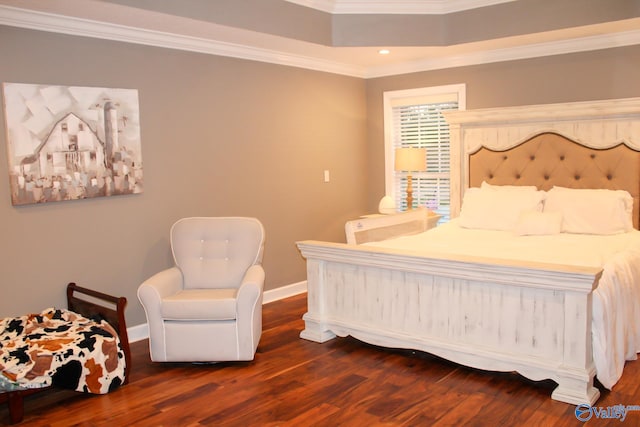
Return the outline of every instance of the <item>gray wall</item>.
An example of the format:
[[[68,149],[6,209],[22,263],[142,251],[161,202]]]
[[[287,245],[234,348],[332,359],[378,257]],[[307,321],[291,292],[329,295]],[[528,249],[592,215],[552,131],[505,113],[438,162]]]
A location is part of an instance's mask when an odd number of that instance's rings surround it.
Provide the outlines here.
[[[385,193],[384,170],[383,92],[387,91],[461,83],[466,83],[467,109],[472,109],[524,105],[636,97],[640,96],[640,80],[637,75],[640,68],[640,46],[627,47],[506,62],[447,69],[367,80],[367,130],[369,171],[368,206],[370,211],[376,211],[380,199]]]
[[[130,326],[146,322],[135,293],[140,281],[171,264],[168,234],[171,224],[183,216],[255,216],[263,222],[267,234],[265,250],[266,290],[306,280],[305,263],[294,243],[306,239],[344,241],[343,222],[366,210],[366,103],[365,82],[360,79],[257,62],[0,26],[0,81],[6,82],[138,89],[139,94],[145,190],[143,194],[13,207],[10,202],[6,149],[0,150],[0,264],[1,278],[0,317],[18,315],[52,306],[64,306],[64,286],[70,281],[129,298],[127,321]],[[4,120],[0,126],[0,143],[6,147]],[[331,182],[323,183],[323,170],[331,172]]]

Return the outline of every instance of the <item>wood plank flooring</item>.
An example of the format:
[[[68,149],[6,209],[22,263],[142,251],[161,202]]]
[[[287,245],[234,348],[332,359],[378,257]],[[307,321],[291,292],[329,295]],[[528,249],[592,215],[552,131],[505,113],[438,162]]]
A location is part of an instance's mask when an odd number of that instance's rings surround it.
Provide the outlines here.
[[[350,338],[341,338],[322,344],[302,340],[297,336],[303,328],[301,317],[306,310],[306,294],[264,305],[263,334],[255,361],[204,365],[180,363],[159,364],[150,362],[147,341],[133,343],[133,369],[130,383],[109,395],[95,396],[60,390],[27,398],[25,404],[25,419],[19,426],[372,426],[581,426],[640,426],[640,411],[627,413],[626,420],[593,418],[585,423],[576,419],[574,406],[553,401],[549,398],[555,384],[551,381],[533,382],[511,373],[493,373],[466,368],[420,352],[384,349],[362,343]],[[616,405],[640,405],[640,361],[628,362],[622,379],[611,393],[605,390],[597,405],[604,407]],[[9,423],[8,410],[4,404],[0,409],[0,426]]]

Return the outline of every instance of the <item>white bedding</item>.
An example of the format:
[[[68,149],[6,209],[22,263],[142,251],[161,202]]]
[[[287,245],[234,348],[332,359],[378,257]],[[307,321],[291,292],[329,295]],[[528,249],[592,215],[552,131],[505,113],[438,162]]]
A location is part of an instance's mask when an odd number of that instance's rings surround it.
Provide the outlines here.
[[[603,268],[603,274],[594,293],[592,328],[593,356],[598,379],[604,387],[611,389],[620,378],[626,360],[635,360],[640,349],[640,231],[634,230],[624,234],[606,235],[561,234],[538,236],[519,236],[510,231],[498,231],[462,228],[458,226],[456,219],[424,233],[365,244],[370,246],[409,250],[424,255],[459,255],[520,261],[595,267]]]

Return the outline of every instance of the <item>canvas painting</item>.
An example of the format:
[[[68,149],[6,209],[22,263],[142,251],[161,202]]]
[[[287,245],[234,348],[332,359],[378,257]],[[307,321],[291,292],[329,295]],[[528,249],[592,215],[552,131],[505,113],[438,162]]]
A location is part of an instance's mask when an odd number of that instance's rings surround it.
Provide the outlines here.
[[[3,83],[3,89],[7,147],[12,205],[19,205],[140,193],[144,190],[138,97],[137,90],[10,83]]]

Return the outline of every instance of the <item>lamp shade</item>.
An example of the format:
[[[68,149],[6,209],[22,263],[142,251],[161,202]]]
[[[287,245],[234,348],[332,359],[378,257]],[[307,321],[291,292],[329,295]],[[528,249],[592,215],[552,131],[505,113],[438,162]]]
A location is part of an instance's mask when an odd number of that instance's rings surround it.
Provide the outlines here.
[[[419,148],[407,147],[405,148],[397,148],[395,151],[395,171],[426,171],[426,148]]]

